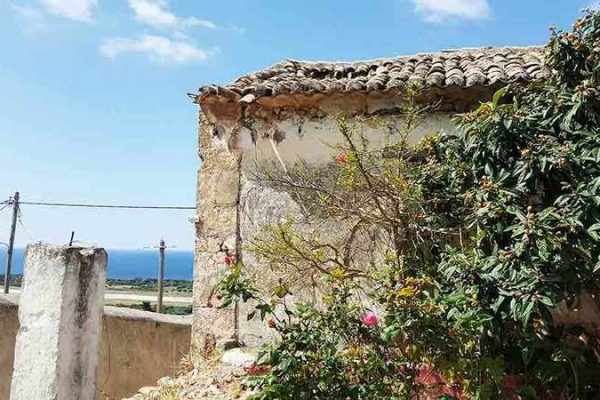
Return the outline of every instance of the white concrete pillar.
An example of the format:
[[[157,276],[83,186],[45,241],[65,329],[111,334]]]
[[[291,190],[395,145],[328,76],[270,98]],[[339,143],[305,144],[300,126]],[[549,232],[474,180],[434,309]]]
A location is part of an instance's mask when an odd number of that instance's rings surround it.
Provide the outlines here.
[[[24,283],[20,297],[19,314],[20,328],[16,340],[14,368],[10,400],[94,400],[96,391],[96,381],[102,325],[102,315],[107,256],[103,249],[55,246],[36,244],[27,246],[24,273]]]

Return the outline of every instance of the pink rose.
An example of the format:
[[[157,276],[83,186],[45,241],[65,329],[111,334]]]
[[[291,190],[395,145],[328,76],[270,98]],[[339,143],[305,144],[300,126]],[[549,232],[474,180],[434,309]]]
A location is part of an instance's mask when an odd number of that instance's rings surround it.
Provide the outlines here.
[[[368,327],[372,327],[378,325],[379,321],[379,319],[377,315],[373,312],[366,312],[361,318],[362,323],[366,326]]]
[[[432,385],[436,385],[445,384],[444,380],[440,374],[434,370],[431,365],[424,365],[420,367],[417,377],[414,381],[418,384],[427,386]]]
[[[348,157],[346,153],[341,153],[339,154],[338,154],[335,160],[338,165],[344,165],[347,163],[348,159]]]
[[[522,384],[522,380],[520,376],[518,375],[507,375],[503,377],[502,386],[503,389],[506,395],[515,395],[517,391],[518,391]]]
[[[224,261],[227,266],[230,266],[236,263],[236,261],[235,256],[230,255],[226,255],[224,258]]]

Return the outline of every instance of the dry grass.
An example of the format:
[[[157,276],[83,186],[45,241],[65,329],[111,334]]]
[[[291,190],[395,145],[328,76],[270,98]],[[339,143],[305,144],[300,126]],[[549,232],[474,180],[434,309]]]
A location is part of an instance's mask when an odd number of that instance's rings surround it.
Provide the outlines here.
[[[179,400],[179,389],[178,387],[174,385],[169,385],[171,386],[165,386],[161,387],[157,395],[156,400]]]

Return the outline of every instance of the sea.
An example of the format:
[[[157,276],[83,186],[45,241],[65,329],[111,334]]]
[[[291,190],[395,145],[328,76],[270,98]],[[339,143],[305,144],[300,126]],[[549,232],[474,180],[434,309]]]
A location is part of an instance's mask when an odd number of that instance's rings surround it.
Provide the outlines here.
[[[108,256],[107,275],[109,279],[122,279],[126,280],[139,279],[156,279],[158,275],[159,257],[158,249],[150,250],[140,250],[108,249]],[[166,250],[165,255],[165,279],[172,280],[186,280],[191,281],[193,276],[193,252],[184,250]],[[18,248],[14,250],[13,263],[11,274],[22,274],[24,258],[24,249]],[[4,274],[6,252],[4,248],[0,248],[0,274]]]

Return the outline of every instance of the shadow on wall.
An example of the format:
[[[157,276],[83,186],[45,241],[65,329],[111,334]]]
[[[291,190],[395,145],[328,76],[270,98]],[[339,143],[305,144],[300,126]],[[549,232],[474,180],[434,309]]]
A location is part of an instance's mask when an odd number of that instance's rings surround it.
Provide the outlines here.
[[[135,394],[140,387],[154,385],[160,377],[173,375],[182,357],[189,352],[190,343],[191,317],[171,316],[115,307],[105,307],[98,382],[99,392],[98,399],[117,400]],[[10,387],[16,335],[19,327],[18,318],[18,299],[14,296],[0,295],[0,400],[9,400]]]

